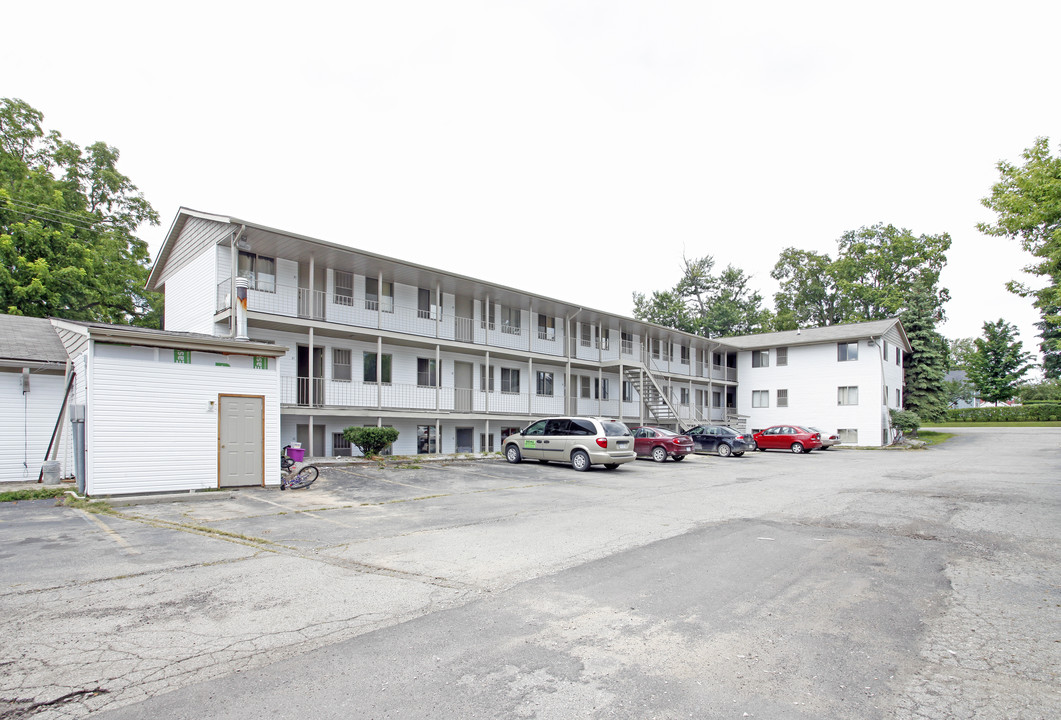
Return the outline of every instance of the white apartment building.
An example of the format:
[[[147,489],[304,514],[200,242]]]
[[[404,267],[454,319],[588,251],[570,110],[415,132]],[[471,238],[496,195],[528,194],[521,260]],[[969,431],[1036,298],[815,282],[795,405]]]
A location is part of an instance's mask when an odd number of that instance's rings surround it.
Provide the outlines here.
[[[894,438],[888,411],[902,408],[904,381],[903,356],[910,351],[910,344],[898,318],[879,321],[725,338],[721,341],[738,350],[736,371],[741,379],[737,394],[737,404],[747,416],[748,427],[754,431],[776,424],[812,425],[823,431],[838,433],[843,444],[867,446],[886,445]]]
[[[312,457],[354,454],[341,431],[352,425],[393,426],[400,432],[393,454],[498,451],[502,438],[538,417],[561,414],[615,417],[627,423],[688,427],[703,422],[742,424],[737,349],[724,343],[473,278],[236,219],[182,208],[171,226],[151,274],[147,287],[165,293],[165,329],[237,338],[242,336],[290,348],[279,360],[281,444],[299,441]]]

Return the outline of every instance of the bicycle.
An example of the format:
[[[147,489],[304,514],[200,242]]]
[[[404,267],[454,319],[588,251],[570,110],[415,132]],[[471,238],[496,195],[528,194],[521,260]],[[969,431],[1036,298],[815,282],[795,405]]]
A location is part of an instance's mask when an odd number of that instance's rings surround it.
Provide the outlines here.
[[[319,477],[319,469],[315,465],[298,463],[286,453],[291,445],[283,447],[281,458],[281,470],[287,473],[281,477],[280,490],[307,488]]]

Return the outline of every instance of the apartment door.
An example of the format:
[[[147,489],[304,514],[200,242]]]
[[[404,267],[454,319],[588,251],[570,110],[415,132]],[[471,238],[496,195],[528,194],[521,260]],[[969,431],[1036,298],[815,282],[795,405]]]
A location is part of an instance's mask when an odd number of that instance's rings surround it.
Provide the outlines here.
[[[313,424],[313,443],[311,449],[309,441],[309,424],[298,424],[296,427],[296,438],[306,452],[307,456],[311,454],[316,457],[324,456],[326,452],[325,437],[325,426],[321,424]]]
[[[455,312],[455,321],[454,336],[457,341],[466,342],[473,342],[473,319],[474,315],[473,302],[471,297],[456,297]]]
[[[455,451],[459,453],[470,453],[474,452],[474,428],[469,427],[463,428],[458,427],[456,430],[456,447]]]
[[[324,349],[320,347],[313,347],[313,365],[311,373],[310,366],[310,354],[308,346],[300,345],[297,348],[297,363],[298,405],[308,405],[319,406],[323,404],[323,358]]]
[[[472,406],[473,374],[473,364],[459,361],[454,363],[454,382],[455,386],[454,393],[454,410],[457,412],[472,412]]]
[[[219,487],[234,487],[264,484],[264,398],[260,396],[242,396],[220,395],[218,405]]]

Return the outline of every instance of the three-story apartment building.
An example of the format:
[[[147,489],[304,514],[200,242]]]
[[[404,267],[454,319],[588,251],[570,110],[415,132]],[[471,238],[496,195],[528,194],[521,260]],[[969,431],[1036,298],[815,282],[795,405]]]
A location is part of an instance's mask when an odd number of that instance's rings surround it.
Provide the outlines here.
[[[352,454],[341,430],[352,425],[394,426],[401,433],[392,450],[397,454],[494,451],[505,436],[543,415],[612,416],[628,423],[684,426],[705,422],[739,424],[737,349],[717,341],[441,270],[236,219],[182,208],[171,226],[150,277],[148,288],[165,292],[165,329],[270,341],[291,349],[279,361],[282,443],[300,441],[311,457]]]

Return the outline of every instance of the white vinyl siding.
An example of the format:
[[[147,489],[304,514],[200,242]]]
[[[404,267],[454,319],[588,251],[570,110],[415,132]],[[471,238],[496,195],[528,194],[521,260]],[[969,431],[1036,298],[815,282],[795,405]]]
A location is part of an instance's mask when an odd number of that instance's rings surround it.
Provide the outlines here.
[[[0,437],[5,438],[5,449],[0,455],[0,482],[37,482],[47,448],[61,408],[65,389],[65,379],[62,373],[31,371],[29,378],[29,393],[22,390],[22,374],[20,368],[6,368],[0,372],[0,427]],[[64,434],[68,433],[69,421],[59,428]],[[66,459],[61,453],[58,459],[62,462]],[[63,462],[63,471],[71,471]]]
[[[100,495],[205,489],[218,487],[218,402],[219,394],[264,395],[264,468],[267,485],[279,484],[279,428],[280,414],[277,363],[270,363],[270,370],[253,370],[251,357],[192,352],[192,364],[173,364],[171,349],[157,349],[136,347],[126,348],[95,344],[89,370],[91,390],[87,411],[88,493]],[[229,367],[217,366],[216,362],[227,362]]]
[[[216,259],[212,253],[203,253],[186,263],[182,269],[169,274],[166,283],[166,300],[164,308],[164,329],[168,330],[214,334],[214,318],[218,302],[218,283],[216,279]]]

